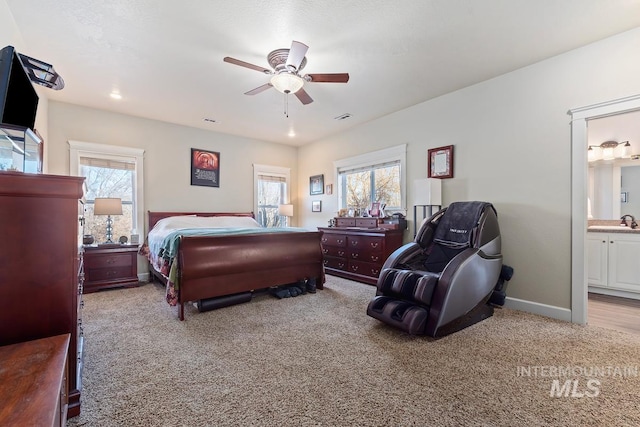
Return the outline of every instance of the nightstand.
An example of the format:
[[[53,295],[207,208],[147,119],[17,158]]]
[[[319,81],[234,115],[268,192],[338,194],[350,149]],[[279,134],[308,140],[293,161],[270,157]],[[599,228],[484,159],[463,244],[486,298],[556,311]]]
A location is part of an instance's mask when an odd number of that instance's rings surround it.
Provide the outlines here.
[[[139,249],[137,245],[117,244],[111,245],[100,245],[84,246],[84,271],[85,275],[84,288],[84,293],[89,293],[109,288],[127,286],[129,287],[138,285],[137,267],[137,253]]]

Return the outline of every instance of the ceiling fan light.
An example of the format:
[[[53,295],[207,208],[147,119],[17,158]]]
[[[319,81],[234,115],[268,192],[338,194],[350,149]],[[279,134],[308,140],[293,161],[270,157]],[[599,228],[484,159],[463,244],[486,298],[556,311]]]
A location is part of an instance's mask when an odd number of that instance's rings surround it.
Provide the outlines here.
[[[290,73],[283,72],[275,75],[270,79],[270,83],[275,89],[284,94],[289,93],[293,94],[302,88],[304,84],[304,80],[300,77],[294,74]]]

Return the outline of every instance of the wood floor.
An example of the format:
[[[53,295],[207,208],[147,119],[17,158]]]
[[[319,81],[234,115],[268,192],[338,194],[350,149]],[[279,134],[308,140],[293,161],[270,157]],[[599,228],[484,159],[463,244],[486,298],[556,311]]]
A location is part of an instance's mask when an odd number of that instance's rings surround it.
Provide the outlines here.
[[[593,325],[640,335],[640,300],[629,299],[599,294],[588,293],[588,325]]]

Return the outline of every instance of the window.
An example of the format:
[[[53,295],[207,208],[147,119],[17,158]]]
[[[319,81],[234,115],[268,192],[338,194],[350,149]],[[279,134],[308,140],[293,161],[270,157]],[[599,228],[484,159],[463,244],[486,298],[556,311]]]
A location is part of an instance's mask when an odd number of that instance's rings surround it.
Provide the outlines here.
[[[404,166],[406,159],[406,145],[400,146],[378,151],[347,159],[340,160],[335,162],[338,176],[338,193],[339,209],[353,209],[359,211],[370,209],[373,202],[386,203],[386,210],[391,211],[402,210],[404,205]]]
[[[95,199],[105,197],[118,198],[122,200],[123,215],[112,216],[114,241],[120,236],[127,236],[138,233],[138,230],[143,228],[142,205],[142,160],[143,150],[116,146],[69,141],[71,149],[70,166],[71,175],[85,176],[85,191],[84,195],[85,211],[84,234],[90,234],[94,236],[97,242],[102,242],[106,233],[107,216],[94,216],[93,211]]]
[[[289,195],[290,169],[279,167],[254,164],[254,183],[255,193],[254,210],[257,221],[264,227],[285,227],[289,226],[289,217],[279,215],[278,210],[279,205],[288,203]]]

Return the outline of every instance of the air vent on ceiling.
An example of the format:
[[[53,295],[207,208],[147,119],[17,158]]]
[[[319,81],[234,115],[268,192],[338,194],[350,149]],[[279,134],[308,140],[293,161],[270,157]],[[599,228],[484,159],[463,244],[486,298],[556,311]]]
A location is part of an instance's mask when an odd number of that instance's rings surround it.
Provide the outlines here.
[[[333,118],[336,120],[344,120],[353,116],[349,113],[346,113],[341,115]]]

